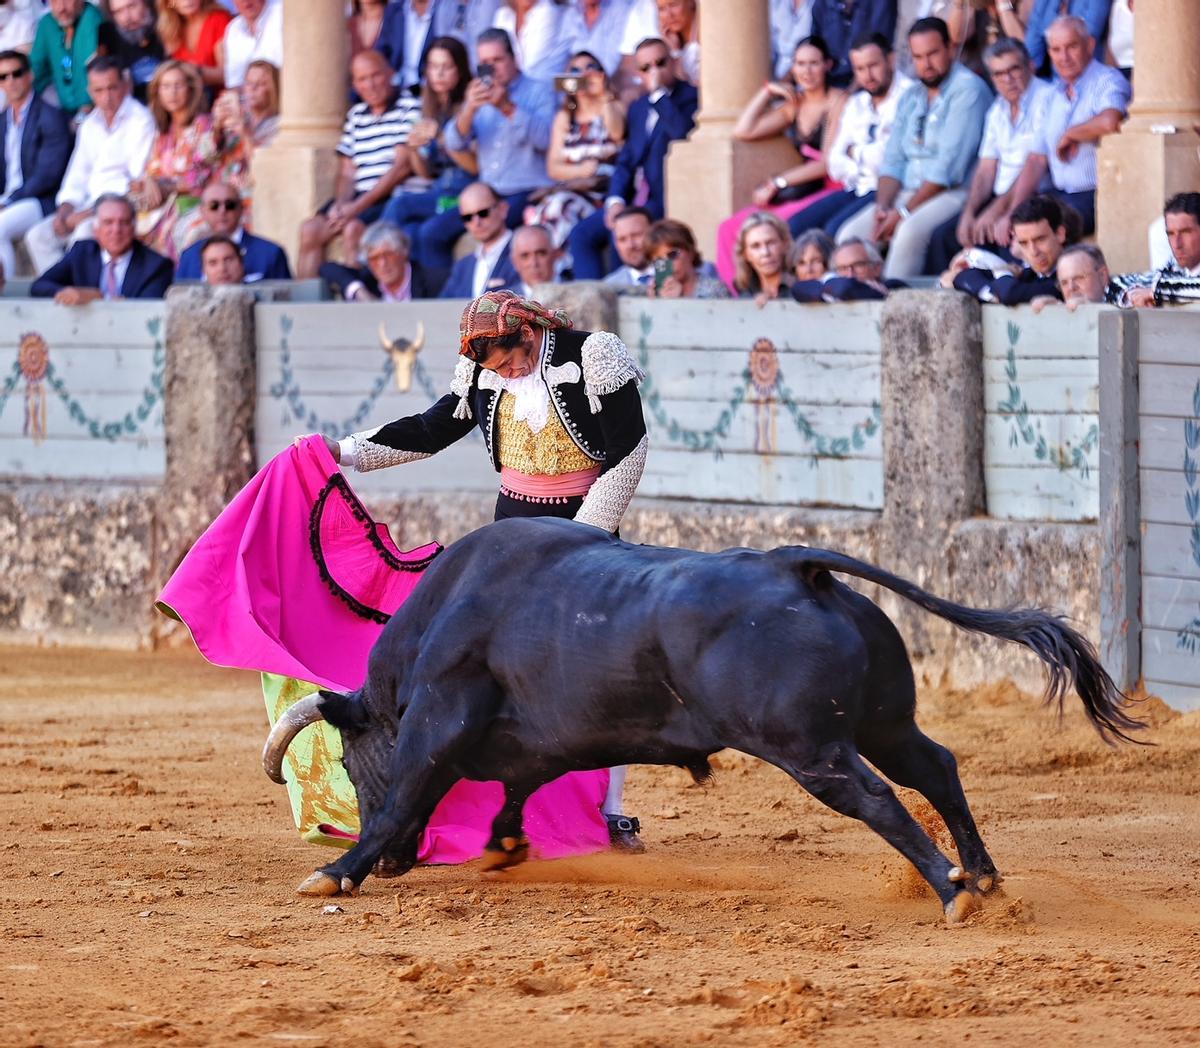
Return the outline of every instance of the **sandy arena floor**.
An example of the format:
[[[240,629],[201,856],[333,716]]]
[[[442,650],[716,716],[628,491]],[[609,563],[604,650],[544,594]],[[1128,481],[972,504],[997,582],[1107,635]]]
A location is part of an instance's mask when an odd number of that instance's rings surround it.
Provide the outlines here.
[[[258,767],[266,719],[254,675],[212,669],[191,653],[158,655],[0,648],[0,868],[3,874],[0,1044],[18,1046],[271,1044],[381,1046],[489,1044],[610,1046],[856,1044],[1196,1045],[1200,1039],[1200,713],[1180,717],[1152,703],[1154,749],[1107,750],[1072,707],[1064,724],[1010,689],[924,695],[922,725],[956,751],[981,830],[1008,881],[966,928],[947,930],[933,897],[917,897],[907,866],[870,830],[824,809],[776,770],[735,754],[721,753],[716,784],[701,790],[680,770],[639,768],[630,776],[630,810],[643,817],[650,854],[530,864],[507,874],[483,875],[473,867],[420,869],[401,881],[368,880],[360,898],[337,900],[345,912],[323,915],[324,901],[296,897],[294,885],[332,854],[297,839],[283,792]]]

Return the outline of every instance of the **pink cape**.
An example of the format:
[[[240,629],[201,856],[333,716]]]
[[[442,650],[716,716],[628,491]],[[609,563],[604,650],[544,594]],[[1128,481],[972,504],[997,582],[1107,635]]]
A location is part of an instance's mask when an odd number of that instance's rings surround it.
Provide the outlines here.
[[[341,692],[355,691],[365,679],[369,652],[382,630],[382,621],[403,603],[440,547],[436,542],[405,553],[397,549],[384,526],[371,520],[349,487],[320,437],[311,437],[277,455],[241,491],[194,545],[161,593],[157,606],[186,624],[202,655],[215,664],[283,675]],[[525,828],[536,855],[546,858],[597,851],[608,847],[607,825],[599,810],[607,787],[607,770],[569,774],[540,788],[525,805]],[[419,862],[460,863],[480,856],[503,800],[502,784],[460,780],[436,807],[420,842]]]

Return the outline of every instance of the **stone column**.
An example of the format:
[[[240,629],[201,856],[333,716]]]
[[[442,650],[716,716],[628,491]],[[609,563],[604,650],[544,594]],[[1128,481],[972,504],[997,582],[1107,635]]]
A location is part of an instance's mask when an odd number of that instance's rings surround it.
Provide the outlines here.
[[[256,347],[253,294],[245,289],[199,285],[175,287],[168,292],[166,334],[167,358],[164,395],[166,470],[155,518],[154,558],[149,580],[156,595],[190,547],[255,472],[254,424],[257,390]],[[156,645],[178,632],[166,617],[157,615],[151,633]]]
[[[952,568],[946,555],[955,527],[984,511],[986,499],[983,465],[984,443],[984,393],[980,304],[964,294],[947,292],[899,291],[888,297],[883,313],[881,347],[882,434],[884,459],[884,499],[879,559],[888,569],[941,596],[951,593]],[[901,626],[914,656],[951,651],[953,629],[939,619],[888,593],[879,602]]]
[[[671,144],[666,165],[668,210],[671,217],[684,221],[694,230],[700,250],[710,259],[715,251],[717,226],[723,219],[750,203],[752,189],[767,178],[799,162],[794,148],[783,138],[751,143],[735,141],[731,131],[743,107],[770,76],[770,41],[767,0],[697,4],[700,23],[701,63],[700,107],[696,128],[688,140]]]
[[[335,149],[345,117],[348,101],[349,42],[344,5],[330,0],[283,0],[285,7],[280,131],[271,146],[256,152],[253,163],[255,186],[253,214],[254,232],[283,244],[294,263],[299,246],[299,225],[333,194],[338,164]]]
[[[1200,121],[1200,23],[1192,6],[1172,0],[1138,0],[1135,17],[1138,31],[1135,37],[1136,87],[1129,118],[1119,134],[1106,137],[1101,144],[1096,236],[1114,273],[1146,268],[1148,261],[1147,228],[1160,215],[1166,199],[1178,192],[1195,190],[1200,184],[1199,140],[1191,128]]]

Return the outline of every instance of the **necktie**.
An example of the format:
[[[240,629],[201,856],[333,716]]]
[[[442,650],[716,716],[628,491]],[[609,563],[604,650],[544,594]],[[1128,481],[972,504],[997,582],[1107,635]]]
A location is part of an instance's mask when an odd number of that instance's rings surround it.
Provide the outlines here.
[[[118,297],[119,293],[116,280],[116,264],[115,259],[111,259],[106,265],[103,286],[103,297],[110,300]]]

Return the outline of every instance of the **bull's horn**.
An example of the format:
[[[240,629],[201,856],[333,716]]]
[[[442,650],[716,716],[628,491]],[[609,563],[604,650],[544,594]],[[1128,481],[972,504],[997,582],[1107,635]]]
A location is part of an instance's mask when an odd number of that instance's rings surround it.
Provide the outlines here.
[[[264,746],[262,757],[263,767],[269,778],[276,783],[285,784],[282,768],[284,757],[289,746],[295,737],[304,727],[324,719],[320,709],[322,697],[318,692],[302,698],[286,710],[273,727]]]
[[[381,345],[385,351],[389,351],[393,348],[392,343],[387,334],[386,330],[385,323],[381,321],[378,332]]]
[[[410,345],[410,349],[414,354],[420,352],[423,346],[425,335],[423,323],[418,321],[417,333],[416,338]]]

